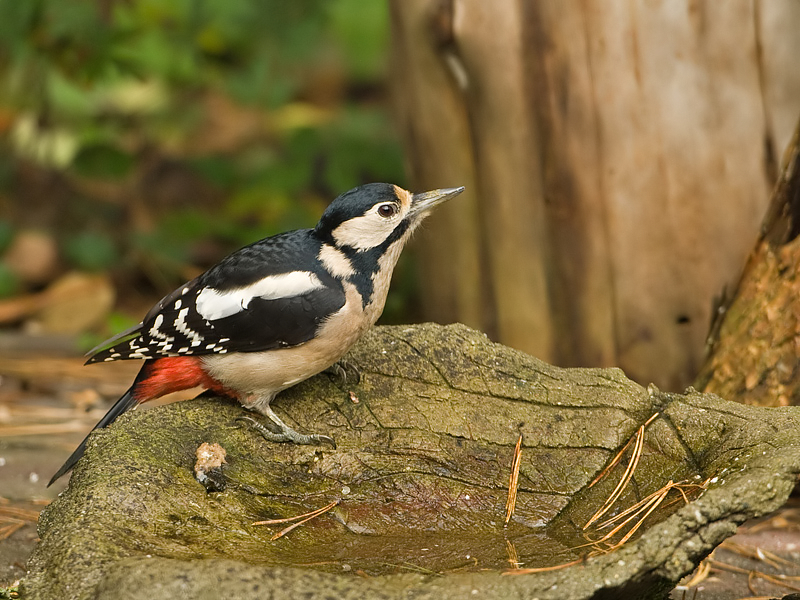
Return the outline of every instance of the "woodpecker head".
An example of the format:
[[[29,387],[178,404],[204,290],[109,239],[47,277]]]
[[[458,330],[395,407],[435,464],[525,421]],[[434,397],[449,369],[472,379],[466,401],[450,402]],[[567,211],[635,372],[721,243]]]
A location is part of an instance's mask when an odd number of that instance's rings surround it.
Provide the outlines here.
[[[465,188],[440,189],[417,194],[413,194],[397,186],[384,183],[373,183],[360,186],[341,195],[332,202],[322,216],[315,230],[316,236],[334,247],[352,252],[364,252],[379,248],[387,249],[393,242],[406,239],[430,212],[433,207],[461,193]]]

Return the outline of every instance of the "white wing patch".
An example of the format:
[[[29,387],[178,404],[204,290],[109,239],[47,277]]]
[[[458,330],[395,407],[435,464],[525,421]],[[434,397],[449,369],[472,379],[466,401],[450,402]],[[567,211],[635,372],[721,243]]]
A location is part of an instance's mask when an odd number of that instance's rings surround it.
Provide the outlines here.
[[[246,287],[222,292],[209,287],[204,288],[198,295],[196,301],[197,312],[205,319],[211,321],[234,315],[248,308],[250,302],[255,298],[261,298],[269,300],[299,296],[324,286],[314,273],[303,271],[295,271],[290,273],[268,276]]]

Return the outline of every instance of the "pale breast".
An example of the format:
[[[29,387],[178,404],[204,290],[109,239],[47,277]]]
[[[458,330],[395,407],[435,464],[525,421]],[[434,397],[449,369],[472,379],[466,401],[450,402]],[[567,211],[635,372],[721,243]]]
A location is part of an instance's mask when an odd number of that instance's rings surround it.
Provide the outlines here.
[[[342,357],[368,328],[372,324],[364,317],[361,299],[352,285],[345,283],[346,301],[343,307],[326,320],[313,340],[294,347],[257,352],[218,354],[202,356],[203,364],[210,376],[241,395],[241,400],[250,395],[256,396],[262,402],[267,402],[279,392],[324,370]]]
[[[217,354],[202,357],[204,366],[209,374],[224,385],[240,394],[240,398],[245,404],[262,405],[269,402],[277,393],[320,372],[339,360],[378,319],[383,310],[393,269],[410,232],[395,241],[378,261],[378,269],[373,275],[373,294],[366,306],[353,284],[344,278],[343,284],[346,300],[341,309],[329,317],[322,325],[313,339],[297,346],[260,352]]]

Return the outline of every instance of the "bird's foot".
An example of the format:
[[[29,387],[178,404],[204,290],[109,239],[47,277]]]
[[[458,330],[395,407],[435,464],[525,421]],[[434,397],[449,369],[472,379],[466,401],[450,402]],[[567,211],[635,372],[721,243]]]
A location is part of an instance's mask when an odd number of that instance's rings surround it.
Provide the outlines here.
[[[346,385],[350,380],[355,385],[359,384],[361,379],[361,375],[357,366],[350,362],[345,360],[340,360],[323,371],[328,374],[329,374],[338,379],[342,385]]]
[[[336,444],[333,438],[325,435],[317,434],[312,434],[308,435],[299,433],[287,426],[279,418],[276,422],[270,418],[266,425],[250,417],[244,416],[236,419],[240,421],[245,421],[263,437],[268,441],[280,443],[293,443],[301,445],[321,445],[325,443],[329,444],[336,450]]]

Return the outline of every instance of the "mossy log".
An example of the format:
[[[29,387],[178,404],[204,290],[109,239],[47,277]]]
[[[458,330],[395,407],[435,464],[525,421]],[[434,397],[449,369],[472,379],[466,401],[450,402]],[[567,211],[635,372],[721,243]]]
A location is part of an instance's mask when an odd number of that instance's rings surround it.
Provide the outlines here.
[[[125,415],[111,427],[94,435],[66,490],[41,516],[39,545],[30,562],[24,589],[27,598],[365,598],[438,598],[491,597],[518,598],[660,597],[746,519],[776,509],[787,499],[800,468],[800,409],[755,409],[689,390],[678,396],[640,387],[616,369],[559,369],[501,345],[461,325],[374,328],[347,358],[361,370],[361,382],[353,385],[322,374],[280,395],[275,408],[299,431],[334,435],[339,449],[268,443],[239,419],[245,410],[231,401],[209,396]],[[638,535],[610,553],[587,557],[585,524],[617,484],[629,458],[625,458],[594,486],[589,485],[653,414],[644,434],[641,455],[632,479],[612,511],[617,513],[672,481],[707,482],[707,489],[688,494],[689,505],[675,492],[671,506],[651,514]],[[207,488],[195,479],[195,450],[203,443],[219,444],[226,451],[226,463]],[[504,517],[515,444],[523,436],[517,507],[507,527]],[[287,524],[264,526],[253,522],[300,515],[332,503],[335,507],[275,540],[271,538]],[[576,561],[572,567],[514,576],[517,567],[554,567]]]

